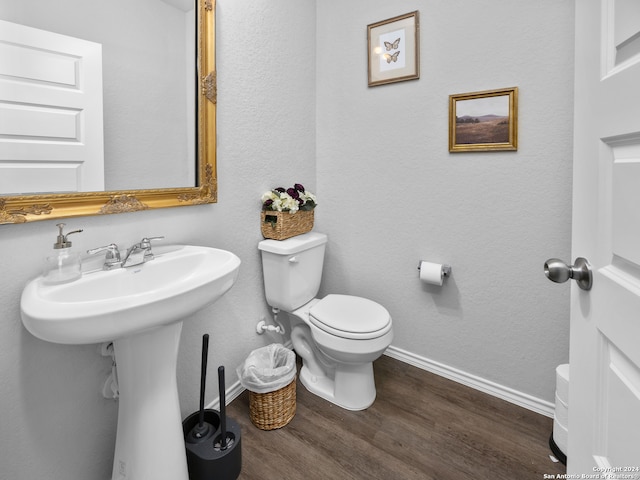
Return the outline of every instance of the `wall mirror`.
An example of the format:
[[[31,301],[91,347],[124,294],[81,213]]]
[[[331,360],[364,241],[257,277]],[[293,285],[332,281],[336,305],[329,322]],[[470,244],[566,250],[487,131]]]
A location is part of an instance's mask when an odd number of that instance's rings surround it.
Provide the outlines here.
[[[67,0],[60,2],[45,0],[6,0],[0,7],[0,123],[0,225],[87,215],[98,215],[217,202],[216,138],[215,0]]]

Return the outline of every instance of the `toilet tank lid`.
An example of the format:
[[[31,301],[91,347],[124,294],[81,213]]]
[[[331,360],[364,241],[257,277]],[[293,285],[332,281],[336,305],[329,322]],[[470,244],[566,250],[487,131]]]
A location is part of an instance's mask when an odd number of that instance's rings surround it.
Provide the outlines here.
[[[328,235],[316,232],[310,232],[283,240],[275,240],[269,239],[260,241],[258,246],[259,250],[281,255],[288,255],[298,253],[323,244],[327,243],[327,236]]]

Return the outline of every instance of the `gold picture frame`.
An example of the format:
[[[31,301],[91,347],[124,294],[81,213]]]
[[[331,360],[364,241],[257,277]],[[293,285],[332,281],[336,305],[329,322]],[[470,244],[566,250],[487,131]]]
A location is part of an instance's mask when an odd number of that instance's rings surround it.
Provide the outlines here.
[[[518,87],[507,88],[452,95],[449,98],[449,152],[486,151],[517,151],[517,136]]]
[[[367,29],[368,47],[368,86],[374,86],[410,80],[418,79],[420,74],[419,55],[419,11],[409,13],[368,25]]]
[[[193,187],[107,191],[101,192],[0,196],[0,224],[19,224],[27,222],[83,216],[121,213],[160,208],[217,203],[216,144],[216,110],[217,98],[215,51],[215,0],[195,0],[198,10],[197,37],[198,87],[197,112],[198,121],[197,138],[198,163],[197,168],[197,186]]]

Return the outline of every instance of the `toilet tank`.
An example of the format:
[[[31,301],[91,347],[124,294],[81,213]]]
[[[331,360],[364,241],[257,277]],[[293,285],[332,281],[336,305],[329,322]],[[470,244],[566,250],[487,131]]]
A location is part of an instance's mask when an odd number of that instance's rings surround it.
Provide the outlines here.
[[[290,312],[305,304],[316,297],[320,286],[327,236],[321,233],[311,232],[284,240],[264,240],[259,243],[258,247],[261,251],[265,292],[267,301],[270,306]]]

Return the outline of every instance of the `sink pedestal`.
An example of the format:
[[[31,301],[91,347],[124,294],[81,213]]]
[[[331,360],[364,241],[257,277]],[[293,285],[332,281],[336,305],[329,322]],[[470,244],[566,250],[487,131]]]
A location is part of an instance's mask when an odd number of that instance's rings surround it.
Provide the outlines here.
[[[112,480],[188,480],[188,474],[176,375],[177,358],[182,322],[177,322],[169,325],[157,327],[114,341],[114,348],[120,394],[115,451]]]

